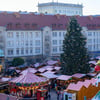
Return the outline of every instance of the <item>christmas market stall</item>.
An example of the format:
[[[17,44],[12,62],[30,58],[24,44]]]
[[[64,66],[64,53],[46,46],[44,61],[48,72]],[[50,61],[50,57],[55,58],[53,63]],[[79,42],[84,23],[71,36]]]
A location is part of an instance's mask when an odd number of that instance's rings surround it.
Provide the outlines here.
[[[51,88],[54,88],[55,86],[55,81],[58,76],[53,73],[55,72],[48,71],[46,72],[40,74],[40,75],[49,79],[50,83],[51,84],[49,84]]]
[[[70,83],[64,92],[64,100],[92,100],[90,99],[96,95],[96,94],[100,89],[100,83],[98,83],[98,85],[95,84],[97,80],[93,78],[90,80],[86,80],[82,82],[82,81],[77,82],[76,84],[74,83]],[[96,98],[95,100],[97,100]],[[84,99],[85,98],[87,99]]]
[[[63,88],[67,87],[67,86],[70,82],[72,80],[72,76],[64,75],[60,75],[57,79],[57,87],[62,87]]]
[[[20,76],[14,79],[9,82],[10,88],[10,92],[13,96],[14,95],[21,97],[29,97],[36,98],[39,96],[35,94],[37,94],[37,90],[42,88],[42,90],[44,86],[48,84],[48,80],[46,78],[40,77],[37,76],[30,72],[27,72],[27,73]]]
[[[7,77],[3,77],[1,78],[0,79],[0,93],[4,93],[9,94],[8,89],[8,85],[9,87],[8,82],[9,81],[12,79]]]
[[[84,80],[89,78],[87,76],[86,78],[86,74],[77,73],[72,75],[72,79],[76,81],[75,82],[81,81],[85,81]]]

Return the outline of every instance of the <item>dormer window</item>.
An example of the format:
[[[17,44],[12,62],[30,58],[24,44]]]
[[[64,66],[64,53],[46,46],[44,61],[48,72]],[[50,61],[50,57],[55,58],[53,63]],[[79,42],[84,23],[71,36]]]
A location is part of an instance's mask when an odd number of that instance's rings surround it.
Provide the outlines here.
[[[24,24],[25,28],[29,28],[30,24],[28,23],[26,23]]]
[[[64,25],[62,24],[58,24],[58,27],[62,27]]]
[[[56,27],[56,24],[52,24],[52,27]]]
[[[12,23],[8,23],[7,26],[8,28],[12,28]]]
[[[34,22],[32,25],[33,28],[36,28],[37,26],[36,22],[35,24]]]
[[[16,23],[16,28],[20,28],[21,24],[20,23]]]

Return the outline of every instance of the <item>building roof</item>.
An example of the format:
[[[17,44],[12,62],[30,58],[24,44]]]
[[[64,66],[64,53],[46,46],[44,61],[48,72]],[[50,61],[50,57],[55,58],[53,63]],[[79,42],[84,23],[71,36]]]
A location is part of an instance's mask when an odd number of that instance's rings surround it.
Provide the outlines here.
[[[24,70],[20,73],[22,74],[26,74],[28,71],[34,74],[35,73],[38,71],[34,68],[28,68]]]
[[[38,8],[39,7],[52,6],[59,6],[72,7],[83,7],[83,6],[79,4],[75,4],[63,3],[53,2],[49,2],[47,3],[42,3],[38,4]]]
[[[70,83],[66,90],[70,90],[79,91],[84,85],[87,89],[88,88],[90,84],[94,84],[96,81],[97,80],[93,78],[90,80],[85,80],[84,82],[80,82],[80,80],[77,84],[73,83]]]
[[[71,78],[73,77],[71,76],[65,75],[61,75],[56,79],[60,80],[64,80],[65,81],[70,79]]]
[[[11,82],[16,83],[29,83],[27,84],[32,83],[46,82],[48,80],[42,77],[39,77],[35,75],[30,72],[28,72],[12,80],[11,81]]]
[[[77,74],[73,74],[72,77],[78,78],[82,78],[82,77],[86,76],[86,74],[76,73]]]
[[[33,13],[25,14],[21,14],[17,12],[13,13],[2,12],[1,14],[0,12],[0,26],[3,26],[7,28],[7,30],[41,30],[43,27],[48,26],[52,28],[54,30],[66,30],[66,28],[69,22],[71,16],[62,15],[56,14],[58,15],[45,15],[43,14],[37,15]],[[95,17],[91,16],[76,16],[77,19],[79,24],[83,27],[87,27],[87,29],[92,30],[99,30],[100,28],[100,18],[99,16]]]

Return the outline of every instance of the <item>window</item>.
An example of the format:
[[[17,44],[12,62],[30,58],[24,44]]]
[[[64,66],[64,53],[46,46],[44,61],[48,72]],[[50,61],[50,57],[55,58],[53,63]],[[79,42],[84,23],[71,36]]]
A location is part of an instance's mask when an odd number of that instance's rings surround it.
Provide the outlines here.
[[[53,47],[53,52],[57,52],[57,47]]]
[[[35,53],[40,53],[40,48],[38,47],[35,48]]]
[[[50,37],[49,36],[45,36],[45,41],[49,41],[50,39]]]
[[[56,45],[57,45],[57,40],[53,40],[53,44]]]
[[[28,54],[28,48],[26,48],[26,54]]]
[[[35,43],[36,46],[40,46],[40,40],[36,40]]]
[[[65,36],[65,32],[63,32],[63,36]]]
[[[32,39],[30,42],[30,46],[32,46]]]
[[[8,32],[7,37],[12,38],[13,36],[13,32]]]
[[[24,34],[25,33],[21,32],[21,38],[24,38]]]
[[[16,54],[19,54],[19,48],[16,49]]]
[[[31,47],[30,49],[30,54],[34,53],[33,52],[33,49]]]
[[[59,44],[63,44],[63,40],[59,40]]]
[[[28,46],[28,41],[26,41],[26,46]]]
[[[88,43],[92,43],[92,39],[88,39]]]
[[[63,49],[62,47],[59,47],[59,48],[60,53]]]
[[[20,42],[21,41],[16,41],[16,45],[19,46]]]
[[[24,48],[21,48],[21,54],[24,54]]]
[[[61,32],[59,32],[59,37],[61,37]]]
[[[7,42],[8,46],[13,46],[13,41],[9,41]]]
[[[95,33],[94,31],[94,35],[95,37]]]
[[[57,37],[57,32],[54,32],[52,33],[53,37]]]
[[[88,50],[92,51],[90,50],[92,50],[92,45],[88,45]]]
[[[21,43],[22,47],[24,44],[24,40],[22,40]]]
[[[32,32],[30,32],[30,36],[32,39],[33,36]]]
[[[19,38],[19,32],[16,32],[16,37]]]
[[[13,49],[9,49],[8,51],[8,55],[13,55]]]
[[[92,33],[90,32],[88,32],[88,36],[92,36]]]
[[[35,34],[35,37],[39,37],[39,33],[37,31]]]

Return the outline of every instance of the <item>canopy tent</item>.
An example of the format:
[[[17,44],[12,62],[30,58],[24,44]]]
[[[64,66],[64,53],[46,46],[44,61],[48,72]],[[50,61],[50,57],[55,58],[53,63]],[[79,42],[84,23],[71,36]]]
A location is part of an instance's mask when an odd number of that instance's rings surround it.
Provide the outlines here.
[[[35,65],[34,63],[34,67],[36,67],[36,68],[40,66],[40,63],[36,63]]]
[[[48,60],[50,61],[47,61],[48,66],[49,65],[53,65],[58,63],[58,61]]]
[[[100,60],[100,56],[98,56],[95,58]]]
[[[77,74],[73,74],[72,77],[78,78],[82,78],[82,77],[86,76],[86,74],[76,73]]]
[[[34,68],[29,68],[25,69],[25,70],[20,73],[22,74],[26,74],[29,70],[29,72],[36,73],[38,71]]]
[[[49,71],[51,70],[44,72],[45,73],[53,73],[53,74],[57,72],[53,71]]]
[[[46,72],[41,74],[39,74],[49,79],[55,78],[59,77],[58,76],[52,73],[48,73]]]
[[[71,78],[73,77],[71,76],[65,75],[61,75],[56,79],[60,80],[64,80],[65,81],[70,79]]]
[[[11,80],[11,78],[2,77],[0,80],[0,82],[6,82]]]
[[[56,70],[60,70],[62,68],[60,67],[55,66],[54,69]]]
[[[93,64],[96,65],[96,61],[89,61],[89,64]]]
[[[47,70],[44,68],[39,68],[38,70],[39,72],[43,72]]]

